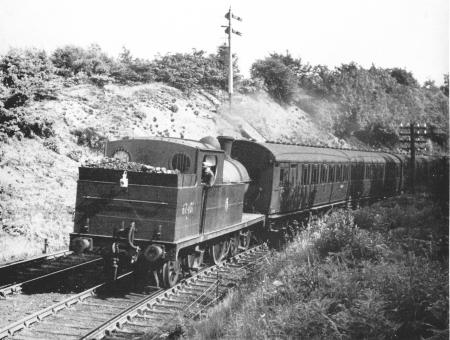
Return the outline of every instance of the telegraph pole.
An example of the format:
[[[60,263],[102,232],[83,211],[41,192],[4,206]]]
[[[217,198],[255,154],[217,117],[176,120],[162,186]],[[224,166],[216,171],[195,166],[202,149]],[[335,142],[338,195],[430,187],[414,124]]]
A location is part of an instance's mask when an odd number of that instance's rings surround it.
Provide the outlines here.
[[[228,13],[228,57],[229,61],[228,80],[228,86],[229,98],[231,104],[231,100],[233,92],[233,63],[231,39],[232,35],[232,19],[231,6]]]
[[[404,126],[402,123],[400,126],[400,136],[408,137],[400,140],[400,141],[408,146],[402,147],[402,150],[409,151],[410,155],[410,186],[413,194],[415,190],[416,166],[415,161],[417,150],[423,150],[426,148],[422,146],[417,146],[417,144],[422,144],[426,143],[427,129],[426,124],[421,125],[414,122],[410,122],[409,124]]]
[[[225,33],[229,34],[228,35],[228,59],[229,63],[228,74],[228,92],[229,96],[230,108],[231,109],[232,96],[233,92],[233,62],[231,38],[233,33],[240,36],[242,35],[242,33],[232,28],[232,19],[234,19],[238,21],[242,21],[242,19],[236,15],[232,14],[231,7],[230,7],[228,12],[225,14],[225,18],[228,19],[228,24],[227,26],[223,26],[221,27],[226,27]]]

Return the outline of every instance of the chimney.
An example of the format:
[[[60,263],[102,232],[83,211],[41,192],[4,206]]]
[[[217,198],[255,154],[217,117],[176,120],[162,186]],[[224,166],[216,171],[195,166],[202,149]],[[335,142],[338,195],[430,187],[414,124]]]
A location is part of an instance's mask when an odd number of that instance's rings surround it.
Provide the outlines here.
[[[225,151],[226,156],[231,157],[231,154],[232,144],[234,140],[234,138],[229,136],[218,136],[217,138],[220,144],[221,148],[221,149]]]

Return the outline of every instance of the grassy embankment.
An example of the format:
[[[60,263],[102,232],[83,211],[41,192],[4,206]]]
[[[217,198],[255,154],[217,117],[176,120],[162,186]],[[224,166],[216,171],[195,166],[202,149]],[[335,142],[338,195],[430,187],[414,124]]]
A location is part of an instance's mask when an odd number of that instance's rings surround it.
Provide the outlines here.
[[[221,304],[210,310],[206,318],[198,321],[180,320],[165,330],[165,335],[170,337],[171,331],[195,339],[265,339],[269,338],[324,339],[448,339],[448,214],[425,196],[405,196],[395,199],[390,199],[356,211],[336,211],[311,221],[305,230],[284,251],[274,254],[261,272],[233,291]]]

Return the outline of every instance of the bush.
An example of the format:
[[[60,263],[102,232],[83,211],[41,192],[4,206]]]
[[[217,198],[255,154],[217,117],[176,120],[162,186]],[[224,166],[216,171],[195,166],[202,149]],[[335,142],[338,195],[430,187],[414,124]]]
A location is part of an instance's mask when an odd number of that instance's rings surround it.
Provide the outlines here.
[[[23,106],[30,100],[55,99],[55,88],[50,84],[50,80],[54,79],[54,67],[44,51],[32,49],[25,50],[15,49],[11,49],[8,53],[0,57],[0,101],[5,109],[11,109]]]
[[[265,88],[264,83],[262,79],[244,79],[238,83],[237,86],[237,91],[244,94],[252,94],[262,90]]]
[[[101,88],[104,88],[104,86],[111,82],[112,82],[112,78],[106,75],[100,74],[101,75],[95,74],[91,76],[90,75],[89,79],[93,84]]]
[[[154,81],[155,77],[154,73],[152,71],[152,65],[150,61],[132,57],[131,53],[128,49],[124,48],[119,57],[118,61],[114,63],[111,69],[111,77],[113,77],[115,81],[126,84],[129,83],[142,82],[146,83],[149,82]]]
[[[191,53],[184,53],[169,54],[158,58],[151,63],[151,71],[155,76],[155,81],[164,82],[183,91],[190,92],[195,89],[203,88],[210,89],[218,88],[227,89],[227,72],[228,68],[226,58],[226,47],[220,46],[216,54],[205,55],[205,51],[199,51],[195,50]],[[237,66],[237,60],[235,57],[233,66],[234,70],[234,77],[236,81],[240,78]]]
[[[0,134],[10,137],[16,136],[19,140],[23,136],[29,138],[35,136],[46,138],[54,136],[55,132],[53,128],[53,121],[31,114],[23,108],[19,108],[8,110],[0,108]]]
[[[311,103],[303,103],[311,98],[316,98],[321,105],[313,105],[312,110],[318,109],[322,116],[329,116],[328,120],[332,121],[333,134],[341,138],[348,138],[354,136],[373,147],[378,148],[382,146],[393,147],[399,147],[399,125],[413,120],[438,127],[442,130],[442,137],[432,136],[433,142],[447,149],[449,129],[448,118],[448,74],[444,78],[445,85],[440,87],[435,86],[433,82],[428,82],[421,87],[410,72],[399,68],[387,69],[372,67],[365,69],[354,63],[344,64],[334,69],[321,65],[312,66],[302,63],[301,59],[295,59],[288,53],[284,55],[273,53],[268,57],[252,64],[252,79],[262,79],[270,94],[280,102],[290,102],[298,86],[308,95],[301,98],[296,98],[296,104],[311,114],[316,112],[307,111]],[[328,104],[334,108],[322,113]]]
[[[262,80],[271,96],[280,103],[289,103],[292,101],[295,91],[297,82],[292,71],[282,62],[278,56],[273,55],[263,60],[259,60],[254,63],[251,68],[251,76],[255,79],[262,79]]]
[[[60,150],[58,145],[56,141],[57,140],[51,139],[47,139],[49,140],[44,141],[43,145],[48,149],[53,151],[54,152],[58,154],[60,153]]]
[[[102,150],[107,139],[106,137],[97,132],[94,128],[89,127],[82,129],[77,129],[71,132],[73,134],[77,137],[77,141],[78,145],[83,145],[95,150]]]
[[[71,45],[56,49],[52,55],[51,59],[56,68],[56,73],[64,77],[68,77],[76,75],[81,72],[90,77],[96,75],[100,75],[109,76],[111,68],[113,64],[113,60],[104,53],[98,45],[94,44],[85,49]]]
[[[314,240],[314,245],[321,256],[325,256],[330,255],[339,257],[345,261],[362,260],[360,259],[373,260],[379,260],[386,251],[386,246],[384,237],[379,233],[375,232],[369,233],[368,231],[362,230],[355,225],[352,213],[347,211],[337,211],[327,215],[321,219],[316,220],[310,227],[314,232],[316,236]]]
[[[66,156],[76,162],[80,162],[82,156],[82,152],[81,151],[73,150],[66,154]]]

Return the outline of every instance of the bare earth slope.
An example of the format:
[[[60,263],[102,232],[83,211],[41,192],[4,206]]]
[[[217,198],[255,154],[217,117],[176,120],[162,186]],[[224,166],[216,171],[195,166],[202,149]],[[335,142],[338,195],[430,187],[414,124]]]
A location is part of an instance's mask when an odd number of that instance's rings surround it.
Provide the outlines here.
[[[343,144],[332,136],[322,131],[313,123],[308,115],[295,106],[283,108],[274,102],[264,93],[250,96],[236,95],[232,106],[220,100],[226,97],[222,94],[212,95],[203,91],[187,96],[178,90],[162,84],[148,84],[136,86],[108,86],[103,89],[90,85],[81,85],[64,88],[58,96],[58,100],[35,102],[28,107],[34,114],[54,119],[56,135],[51,141],[38,138],[19,141],[12,139],[0,147],[0,244],[1,250],[0,261],[8,261],[40,253],[43,249],[44,239],[48,239],[50,250],[66,248],[68,244],[68,234],[71,230],[78,167],[84,160],[102,156],[100,152],[78,145],[74,131],[90,128],[109,139],[143,136],[166,136],[199,139],[205,136],[229,135],[235,137],[249,137],[259,140],[278,140],[296,142],[324,142],[331,145]]]

